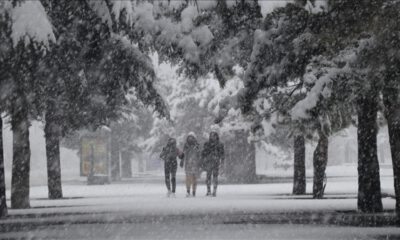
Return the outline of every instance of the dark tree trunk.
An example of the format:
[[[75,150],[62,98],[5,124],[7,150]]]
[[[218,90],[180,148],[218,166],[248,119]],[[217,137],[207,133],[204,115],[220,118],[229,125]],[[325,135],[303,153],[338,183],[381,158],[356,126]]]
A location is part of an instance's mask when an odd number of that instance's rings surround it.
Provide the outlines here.
[[[118,139],[115,133],[113,131],[111,134],[111,180],[113,181],[120,180],[120,151]]]
[[[304,136],[300,135],[296,135],[294,139],[294,163],[293,194],[296,195],[301,195],[306,193],[306,181],[305,160],[305,141]]]
[[[5,217],[7,214],[6,194],[5,176],[4,165],[3,137],[2,133],[3,127],[3,122],[1,116],[0,117],[0,218]]]
[[[54,116],[54,112],[49,108],[46,113],[45,120],[45,129],[44,127],[46,148],[47,166],[48,190],[48,197],[51,199],[59,199],[63,197],[62,190],[61,174],[60,151],[60,146],[61,130],[59,124],[55,121]]]
[[[14,106],[14,109],[11,122],[13,134],[13,152],[12,175],[11,198],[11,208],[18,209],[29,208],[29,188],[30,184],[29,180],[30,172],[30,153],[29,130],[30,123],[28,117],[28,112],[26,104],[15,104],[18,106]]]
[[[394,85],[387,84],[386,88],[385,88],[383,93],[384,97],[385,113],[388,125],[389,137],[391,151],[393,172],[394,180],[394,187],[396,199],[396,212],[399,219],[400,215],[400,101],[399,97],[400,97],[399,90],[394,87]]]
[[[237,150],[234,142],[230,141],[225,144],[225,153],[224,170],[224,174],[227,179],[228,182],[235,182],[236,178],[236,173],[235,168],[237,161],[237,154],[236,150]]]
[[[248,176],[247,183],[255,183],[257,182],[256,169],[256,149],[255,142],[253,141],[248,144],[247,161]]]
[[[323,198],[324,192],[324,184],[325,172],[327,164],[328,158],[328,149],[329,143],[328,138],[325,134],[321,133],[319,135],[319,140],[316,148],[313,155],[314,178],[313,179],[313,198],[319,199]]]
[[[131,165],[132,153],[128,150],[121,152],[121,164],[122,170],[121,174],[123,178],[131,178],[132,176],[132,163]]]
[[[358,209],[363,212],[381,212],[383,209],[381,195],[379,165],[377,154],[377,131],[378,133],[377,122],[378,98],[376,93],[371,93],[360,97],[357,102],[358,108],[357,107],[358,123],[358,169]]]

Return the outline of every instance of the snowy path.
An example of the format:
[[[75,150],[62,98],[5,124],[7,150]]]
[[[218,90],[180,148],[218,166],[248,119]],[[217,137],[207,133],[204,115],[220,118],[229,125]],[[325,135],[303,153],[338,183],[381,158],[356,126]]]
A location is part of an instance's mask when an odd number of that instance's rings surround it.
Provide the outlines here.
[[[63,189],[66,199],[50,201],[46,199],[47,187],[33,187],[31,191],[31,210],[10,210],[10,217],[0,221],[1,238],[16,238],[21,237],[82,239],[80,238],[108,239],[294,239],[329,239],[374,239],[380,236],[385,240],[387,235],[400,236],[400,230],[393,227],[377,228],[343,227],[346,222],[354,222],[362,216],[354,212],[356,208],[356,195],[357,187],[355,179],[345,178],[330,181],[327,187],[327,199],[313,200],[308,196],[290,197],[292,185],[287,183],[248,185],[221,185],[217,199],[205,197],[205,185],[199,185],[198,198],[185,198],[183,184],[178,185],[177,198],[166,198],[163,183],[126,183],[98,186],[74,185],[65,185]],[[390,192],[393,187],[391,178],[382,178],[382,188]],[[383,199],[385,210],[393,210],[395,201],[388,197]],[[310,183],[306,188],[311,189]],[[349,216],[343,220],[343,216]]]

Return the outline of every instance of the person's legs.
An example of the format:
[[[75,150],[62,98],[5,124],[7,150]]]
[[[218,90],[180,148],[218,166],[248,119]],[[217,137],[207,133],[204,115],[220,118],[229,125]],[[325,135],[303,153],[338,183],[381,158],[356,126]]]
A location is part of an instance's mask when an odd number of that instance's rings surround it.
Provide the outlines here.
[[[165,162],[164,166],[165,176],[165,182],[168,192],[172,191],[171,190],[170,181],[170,164],[169,166],[168,162]]]
[[[177,163],[176,161],[172,163],[171,170],[171,177],[172,189],[172,193],[175,193],[176,185],[176,177],[177,167]]]
[[[210,195],[211,193],[211,182],[212,170],[210,169],[208,169],[206,173],[206,179],[207,191],[207,195]]]
[[[186,174],[186,185],[187,193],[190,194],[191,179],[191,174],[187,173]]]
[[[197,178],[196,174],[193,174],[192,177],[192,195],[194,196],[196,195],[197,183]]]
[[[213,196],[216,196],[216,194],[218,183],[218,178],[219,170],[218,168],[214,168],[214,169],[212,173],[213,177]]]

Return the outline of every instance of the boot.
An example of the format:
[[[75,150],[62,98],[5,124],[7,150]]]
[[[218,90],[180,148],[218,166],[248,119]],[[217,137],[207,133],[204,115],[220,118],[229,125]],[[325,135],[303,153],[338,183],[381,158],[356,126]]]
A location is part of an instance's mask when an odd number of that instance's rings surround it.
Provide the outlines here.
[[[210,187],[207,187],[207,192],[206,196],[211,196],[211,192]]]
[[[216,188],[214,188],[212,195],[214,197],[216,197]]]

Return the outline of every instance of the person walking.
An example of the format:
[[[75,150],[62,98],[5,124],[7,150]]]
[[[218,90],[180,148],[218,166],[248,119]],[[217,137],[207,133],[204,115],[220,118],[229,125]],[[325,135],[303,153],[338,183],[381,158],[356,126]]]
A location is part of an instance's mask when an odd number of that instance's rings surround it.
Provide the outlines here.
[[[213,189],[212,196],[216,196],[218,181],[219,167],[224,165],[224,145],[220,142],[219,137],[217,132],[212,131],[210,134],[209,139],[204,145],[201,155],[204,168],[207,174],[206,173],[207,196],[211,196],[211,177],[213,181]]]
[[[175,197],[176,183],[177,162],[177,158],[178,156],[181,160],[183,158],[183,154],[177,147],[177,143],[175,138],[170,138],[167,143],[167,144],[163,149],[160,155],[160,159],[164,160],[165,182],[168,191],[167,193],[167,197]]]
[[[186,197],[190,197],[190,191],[192,188],[192,196],[195,197],[196,193],[197,183],[198,173],[199,175],[200,159],[201,155],[199,143],[197,141],[195,133],[190,132],[187,137],[186,142],[183,149],[184,158],[180,161],[180,167],[184,166],[186,177],[186,186],[187,192]]]

